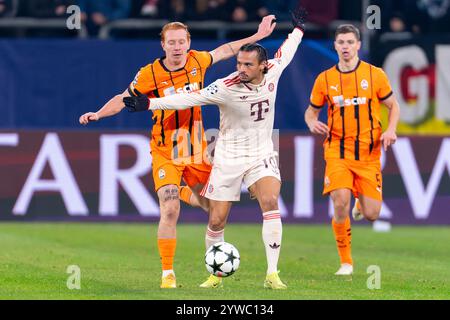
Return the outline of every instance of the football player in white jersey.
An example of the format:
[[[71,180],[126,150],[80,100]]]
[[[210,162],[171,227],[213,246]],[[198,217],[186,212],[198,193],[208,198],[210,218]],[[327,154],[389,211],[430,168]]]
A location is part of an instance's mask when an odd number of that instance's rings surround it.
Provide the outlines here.
[[[268,60],[266,51],[261,45],[253,43],[242,46],[237,55],[237,71],[222,79],[217,80],[204,89],[195,92],[178,94],[149,100],[146,96],[124,98],[124,102],[129,111],[137,111],[163,109],[185,109],[198,105],[218,104],[220,112],[220,126],[211,175],[201,194],[210,200],[209,222],[205,238],[206,248],[218,242],[224,241],[224,230],[232,203],[240,199],[241,185],[243,181],[260,204],[263,217],[262,237],[265,247],[268,267],[264,287],[272,289],[286,289],[287,287],[279,277],[277,268],[282,238],[282,226],[278,200],[282,183],[272,140],[272,134],[274,122],[275,102],[278,82],[283,71],[293,58],[303,36],[306,12],[299,6],[293,13],[294,29],[272,59]],[[216,288],[222,284],[222,278],[211,275],[201,286],[208,288]]]

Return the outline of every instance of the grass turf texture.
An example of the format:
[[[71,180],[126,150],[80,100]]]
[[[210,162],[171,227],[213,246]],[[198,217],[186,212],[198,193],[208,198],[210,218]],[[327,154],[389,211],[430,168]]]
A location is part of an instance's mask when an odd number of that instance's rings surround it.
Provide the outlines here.
[[[179,225],[175,267],[178,285],[178,289],[160,290],[160,267],[158,251],[156,245],[156,225],[128,224],[1,223],[0,228],[0,299],[203,299],[207,300],[216,299],[372,299],[450,299],[450,227],[405,227],[395,226],[391,233],[374,233],[370,227],[353,226],[353,256],[355,263],[355,274],[351,277],[337,277],[333,275],[339,265],[335,244],[330,226],[284,225],[283,242],[279,266],[281,279],[287,283],[288,291],[271,291],[263,288],[266,265],[260,225],[229,225],[226,229],[226,240],[237,247],[241,255],[240,269],[232,276],[224,280],[224,287],[218,290],[201,289],[197,286],[209,276],[203,263],[205,225]],[[81,290],[69,290],[66,285],[69,276],[66,272],[68,265],[78,265],[81,269]],[[369,265],[378,265],[381,270],[381,290],[371,290],[367,289],[367,281],[370,276],[366,271]]]

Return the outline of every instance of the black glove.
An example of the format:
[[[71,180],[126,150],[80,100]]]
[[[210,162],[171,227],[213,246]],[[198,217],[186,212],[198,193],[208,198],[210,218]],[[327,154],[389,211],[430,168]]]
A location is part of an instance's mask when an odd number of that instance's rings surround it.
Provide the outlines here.
[[[139,93],[137,96],[124,97],[123,100],[124,103],[129,112],[133,112],[148,111],[149,106],[150,102],[147,96]]]
[[[307,20],[308,13],[305,8],[300,5],[300,3],[299,2],[294,10],[295,11],[291,11],[292,21],[294,27],[298,27],[303,33],[305,30],[305,24]]]

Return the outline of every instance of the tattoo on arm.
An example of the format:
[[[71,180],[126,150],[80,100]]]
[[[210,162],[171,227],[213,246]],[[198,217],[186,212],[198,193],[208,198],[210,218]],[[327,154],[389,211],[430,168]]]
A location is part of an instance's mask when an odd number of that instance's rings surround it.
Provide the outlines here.
[[[233,55],[237,55],[236,54],[232,47],[229,43],[227,43],[228,47],[229,47],[233,54]]]

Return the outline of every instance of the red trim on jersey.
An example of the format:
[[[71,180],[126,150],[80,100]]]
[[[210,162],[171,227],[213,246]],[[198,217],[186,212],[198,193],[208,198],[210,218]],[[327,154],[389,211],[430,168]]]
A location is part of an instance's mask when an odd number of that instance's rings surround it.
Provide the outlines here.
[[[210,177],[211,176],[209,176],[207,181],[200,193],[200,195],[204,197],[208,186],[209,185]]]
[[[240,79],[238,80],[237,80],[226,85],[228,87],[230,87],[236,84],[239,84],[240,83]]]
[[[245,83],[244,84],[251,92],[252,90],[252,88],[250,87]]]
[[[239,75],[233,78],[224,80],[225,85],[226,84],[236,81],[238,78],[239,80]]]
[[[287,38],[283,43],[278,50],[275,55],[275,58],[281,58],[282,56],[282,50],[281,50],[283,46],[287,40]]]

